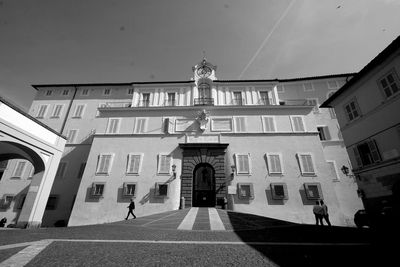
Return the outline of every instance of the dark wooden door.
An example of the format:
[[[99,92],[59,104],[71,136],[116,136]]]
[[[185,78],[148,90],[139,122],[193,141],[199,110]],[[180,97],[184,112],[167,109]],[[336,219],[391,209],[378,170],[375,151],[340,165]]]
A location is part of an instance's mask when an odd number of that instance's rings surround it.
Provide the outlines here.
[[[202,164],[197,167],[194,172],[193,191],[193,207],[215,207],[216,201],[215,184],[214,169],[210,165],[206,164]]]

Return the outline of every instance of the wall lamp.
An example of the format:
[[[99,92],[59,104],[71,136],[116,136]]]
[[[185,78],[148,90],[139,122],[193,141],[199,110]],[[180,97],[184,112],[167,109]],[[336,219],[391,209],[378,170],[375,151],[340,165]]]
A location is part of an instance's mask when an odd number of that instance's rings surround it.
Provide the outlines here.
[[[176,166],[174,163],[172,166],[173,177],[176,178]]]
[[[349,168],[344,165],[343,165],[341,169],[341,170],[343,173],[344,174],[347,176],[349,176]]]
[[[231,165],[231,170],[232,168],[231,175],[232,180],[234,178],[235,170],[236,169],[235,165]]]

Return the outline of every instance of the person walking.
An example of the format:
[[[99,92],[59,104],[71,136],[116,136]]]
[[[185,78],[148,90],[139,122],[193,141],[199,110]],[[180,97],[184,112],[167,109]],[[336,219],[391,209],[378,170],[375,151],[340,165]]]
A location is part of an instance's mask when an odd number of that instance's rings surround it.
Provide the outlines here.
[[[319,225],[323,226],[323,209],[320,205],[320,202],[318,201],[316,201],[316,203],[313,207],[313,212],[315,216],[316,224],[317,225],[321,224]]]
[[[125,219],[126,221],[131,213],[132,214],[135,220],[136,218],[136,217],[134,213],[133,214],[133,210],[135,210],[135,204],[133,199],[129,200],[131,201],[128,207],[127,207],[129,210],[127,215]]]
[[[325,205],[322,199],[320,202],[323,212],[323,218],[326,222],[329,225],[327,226],[331,226],[330,220],[329,219],[328,208],[326,204]]]

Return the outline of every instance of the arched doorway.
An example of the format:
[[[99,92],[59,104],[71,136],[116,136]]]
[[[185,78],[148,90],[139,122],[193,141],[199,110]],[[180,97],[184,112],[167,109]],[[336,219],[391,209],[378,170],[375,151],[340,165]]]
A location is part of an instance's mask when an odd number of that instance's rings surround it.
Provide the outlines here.
[[[196,166],[193,173],[193,207],[215,207],[216,203],[215,180],[215,172],[213,167],[209,164],[205,163],[201,163]]]

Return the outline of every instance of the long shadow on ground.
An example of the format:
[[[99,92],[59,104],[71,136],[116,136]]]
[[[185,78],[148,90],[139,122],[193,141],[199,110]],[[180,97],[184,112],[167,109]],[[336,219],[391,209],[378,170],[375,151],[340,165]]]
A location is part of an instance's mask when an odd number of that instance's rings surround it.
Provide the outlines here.
[[[370,229],[360,229],[349,227],[325,226],[321,226],[298,224],[255,215],[227,211],[227,215],[233,230],[241,240],[261,253],[279,266],[389,266],[387,265],[382,265],[384,261],[379,255],[380,251],[378,247],[374,245],[372,233]],[[246,223],[253,224],[257,230],[246,230]],[[260,242],[267,242],[267,244],[260,244]]]

